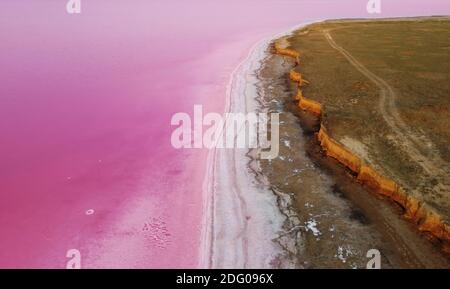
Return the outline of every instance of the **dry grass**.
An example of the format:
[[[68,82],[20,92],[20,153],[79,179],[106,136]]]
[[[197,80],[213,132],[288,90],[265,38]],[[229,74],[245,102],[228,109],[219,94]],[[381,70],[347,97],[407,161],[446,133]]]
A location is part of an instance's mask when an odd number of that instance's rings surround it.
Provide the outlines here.
[[[367,148],[367,153],[363,159],[423,199],[447,219],[450,217],[450,197],[448,175],[427,174],[419,162],[407,154],[380,112],[379,99],[380,89],[362,74],[340,53],[330,46],[323,34],[323,30],[328,30],[337,44],[346,50],[369,70],[386,81],[395,91],[397,97],[395,103],[398,114],[414,135],[422,137],[427,146],[419,146],[422,155],[438,156],[443,162],[444,167],[440,166],[444,171],[450,172],[450,60],[448,56],[450,44],[450,20],[445,18],[414,21],[332,21],[311,25],[299,31],[289,39],[292,48],[300,52],[301,58],[298,69],[312,84],[302,90],[305,96],[318,101],[325,105],[325,121],[330,134],[337,140],[351,139]]]

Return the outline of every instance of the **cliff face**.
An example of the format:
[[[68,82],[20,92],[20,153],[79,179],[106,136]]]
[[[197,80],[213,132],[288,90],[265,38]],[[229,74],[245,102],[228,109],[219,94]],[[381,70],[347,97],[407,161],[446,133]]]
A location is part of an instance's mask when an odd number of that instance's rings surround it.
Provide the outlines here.
[[[282,55],[294,58],[295,59],[297,64],[299,63],[299,58],[300,54],[296,51],[291,49],[283,48],[281,44],[276,43],[275,42],[274,47],[276,54]]]
[[[318,135],[318,139],[322,147],[325,151],[327,155],[334,158],[347,167],[355,173],[359,172],[361,168],[361,160],[351,152],[337,142],[329,136],[325,127],[322,123]]]
[[[422,201],[411,195],[394,181],[382,175],[373,168],[366,164],[356,155],[330,136],[324,124],[323,113],[324,109],[322,104],[316,101],[304,97],[301,88],[307,81],[303,79],[301,74],[293,69],[289,74],[290,79],[298,84],[297,93],[294,98],[299,101],[299,107],[303,110],[313,113],[321,118],[321,122],[320,129],[317,133],[317,137],[320,144],[326,155],[335,159],[354,173],[357,180],[373,191],[388,198],[401,206],[404,210],[404,217],[415,224],[420,231],[426,232],[434,238],[440,241],[442,250],[450,254],[450,228],[435,211]],[[281,55],[294,58],[297,65],[300,63],[300,55],[297,51],[287,48],[283,48],[281,44],[275,43],[274,48],[275,53]]]
[[[309,111],[317,115],[320,115],[322,110],[321,105],[320,103],[310,99],[304,97],[301,89],[302,86],[309,83],[307,80],[303,79],[301,74],[295,70],[291,70],[289,75],[291,80],[298,83],[298,88],[296,96],[296,100],[299,100],[299,106],[301,109]]]

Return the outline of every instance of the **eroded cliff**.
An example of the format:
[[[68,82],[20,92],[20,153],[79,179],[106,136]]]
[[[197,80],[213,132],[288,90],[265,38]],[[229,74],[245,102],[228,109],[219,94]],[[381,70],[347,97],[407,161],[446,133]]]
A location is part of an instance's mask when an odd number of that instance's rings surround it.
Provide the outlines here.
[[[289,74],[289,78],[293,81],[297,83],[297,92],[294,97],[298,102],[299,108],[318,116],[321,123],[320,128],[316,134],[319,142],[326,155],[335,159],[350,170],[354,175],[356,180],[364,185],[372,191],[386,197],[403,208],[404,212],[403,216],[408,220],[414,223],[420,231],[427,233],[427,236],[439,240],[441,247],[444,252],[450,253],[450,228],[443,220],[443,218],[422,200],[410,194],[395,181],[386,177],[368,164],[367,164],[356,154],[334,139],[327,131],[324,109],[324,105],[314,100],[304,97],[301,87],[310,82],[304,80],[302,75],[293,68]],[[277,43],[274,44],[273,50],[275,54],[294,58],[296,65],[300,65],[300,53],[292,49],[285,47],[287,43]]]

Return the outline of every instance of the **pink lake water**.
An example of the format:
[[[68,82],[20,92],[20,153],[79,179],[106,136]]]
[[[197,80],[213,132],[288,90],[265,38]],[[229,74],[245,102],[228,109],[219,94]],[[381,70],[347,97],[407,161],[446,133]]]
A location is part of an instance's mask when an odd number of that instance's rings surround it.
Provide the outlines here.
[[[81,254],[82,267],[182,268],[198,266],[202,213],[202,184],[205,173],[206,150],[175,150],[170,143],[172,115],[177,112],[193,113],[193,104],[203,104],[205,112],[223,112],[227,86],[232,72],[245,57],[254,43],[261,39],[307,21],[329,18],[358,17],[374,17],[366,12],[366,0],[294,1],[265,0],[189,1],[162,0],[148,1],[82,0],[82,14],[67,15],[64,1],[33,1],[1,0],[0,8],[0,267],[65,268],[67,262],[66,251],[76,248]],[[378,17],[450,14],[450,3],[446,0],[420,1],[382,0],[382,13]]]

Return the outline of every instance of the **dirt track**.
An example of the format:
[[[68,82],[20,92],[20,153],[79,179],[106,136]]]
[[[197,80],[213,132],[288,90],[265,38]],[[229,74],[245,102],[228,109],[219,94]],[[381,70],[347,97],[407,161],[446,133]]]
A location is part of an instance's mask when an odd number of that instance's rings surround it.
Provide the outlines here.
[[[263,162],[262,168],[274,190],[279,196],[291,196],[292,202],[284,210],[288,219],[293,219],[287,237],[296,241],[298,252],[290,254],[297,256],[299,268],[365,268],[367,249],[376,248],[382,252],[382,268],[446,268],[449,264],[432,245],[418,235],[410,224],[398,217],[398,209],[387,202],[381,201],[376,195],[367,193],[362,186],[349,177],[347,171],[334,160],[323,156],[315,137],[311,132],[316,130],[318,120],[312,116],[299,110],[296,101],[291,97],[295,93],[287,88],[289,72],[295,64],[291,58],[274,55],[265,60],[260,76],[262,89],[261,96],[264,100],[264,104],[272,110],[283,110],[281,131],[282,143],[280,150],[280,158],[272,162]],[[344,258],[340,259],[339,250],[344,250]],[[311,223],[315,225],[313,231],[307,226]]]
[[[422,136],[418,136],[406,125],[397,112],[396,103],[396,94],[393,88],[383,79],[373,73],[369,70],[346,50],[335,42],[331,35],[329,30],[323,30],[324,35],[330,45],[339,52],[360,72],[370,80],[380,89],[379,110],[386,122],[395,134],[402,150],[410,156],[414,160],[430,175],[437,175],[443,177],[447,175],[445,168],[446,164],[437,153],[424,155],[421,150],[429,152],[431,147],[433,146],[432,142],[426,139]],[[449,190],[445,184],[437,183],[434,189],[443,193]]]

